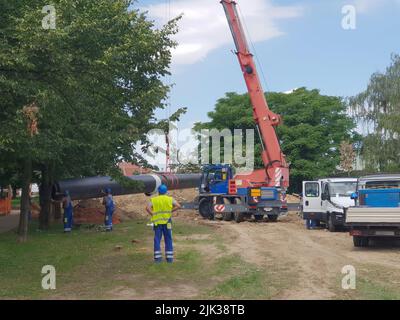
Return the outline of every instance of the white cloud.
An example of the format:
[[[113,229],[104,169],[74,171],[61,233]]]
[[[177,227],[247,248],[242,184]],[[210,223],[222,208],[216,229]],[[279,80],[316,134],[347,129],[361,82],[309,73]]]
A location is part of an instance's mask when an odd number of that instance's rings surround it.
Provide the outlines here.
[[[155,19],[158,23],[164,23],[170,18],[175,17],[183,13],[183,17],[179,25],[179,32],[176,37],[179,45],[173,53],[173,64],[192,64],[202,60],[212,51],[226,44],[233,44],[232,38],[223,9],[218,0],[175,0],[171,2],[171,8],[167,7],[165,3],[147,6],[140,8],[148,11],[151,18]],[[253,42],[264,41],[284,34],[285,33],[277,27],[277,20],[297,17],[302,15],[302,8],[297,6],[281,6],[273,5],[270,0],[252,0],[247,2],[243,1],[239,2],[240,9],[242,12]]]
[[[400,5],[400,0],[354,0],[354,5],[356,8],[358,13],[364,14],[372,12],[378,9],[387,5],[393,4]]]

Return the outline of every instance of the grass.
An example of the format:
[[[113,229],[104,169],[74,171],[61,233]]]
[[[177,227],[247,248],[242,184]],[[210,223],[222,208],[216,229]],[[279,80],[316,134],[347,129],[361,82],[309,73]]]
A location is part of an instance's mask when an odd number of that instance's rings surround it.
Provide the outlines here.
[[[214,246],[224,252],[223,237],[208,226],[178,222],[174,224],[174,234],[182,236],[175,241],[176,253],[176,262],[172,264],[154,264],[152,258],[152,229],[146,226],[147,220],[139,220],[117,225],[112,233],[99,232],[94,229],[87,229],[83,226],[69,234],[63,234],[61,225],[53,226],[51,230],[46,232],[37,231],[37,225],[34,221],[30,226],[28,242],[23,244],[17,244],[15,232],[0,234],[0,298],[25,299],[69,298],[78,299],[105,299],[111,297],[115,288],[125,288],[133,290],[139,298],[147,293],[151,288],[160,284],[173,290],[178,285],[193,287],[198,294],[190,298],[246,298],[269,297],[264,272],[245,263],[237,256],[208,257],[204,250],[198,250],[199,246]],[[43,290],[41,286],[42,277],[41,270],[44,265],[52,265],[56,268],[57,280],[57,290]],[[184,240],[194,234],[208,235],[206,240]],[[176,299],[173,291],[171,296],[166,298]]]
[[[151,236],[151,230],[145,225],[147,221],[139,221],[117,226],[115,232],[109,233],[98,232],[82,228],[69,234],[63,234],[61,225],[56,226],[49,232],[36,232],[36,226],[34,222],[29,231],[29,241],[24,244],[18,244],[15,240],[16,236],[12,232],[0,235],[0,293],[0,297],[37,298],[48,296],[52,293],[41,289],[41,270],[44,265],[55,265],[57,273],[57,285],[61,291],[70,284],[90,283],[90,277],[95,278],[100,287],[106,279],[98,279],[97,275],[107,273],[107,267],[114,268],[113,263],[106,263],[109,257],[114,257],[119,253],[115,251],[115,246],[121,246],[125,255],[132,258],[137,252],[139,247],[143,247],[143,244],[133,244],[131,240],[136,239],[144,241]],[[142,259],[150,264],[152,255],[148,255],[147,259]],[[110,275],[112,278],[113,270],[110,270]],[[115,263],[118,267],[118,258]]]
[[[15,207],[19,207],[20,205],[20,198],[14,198],[16,199],[12,199],[12,205],[13,209]]]
[[[386,284],[364,278],[360,278],[357,282],[357,291],[359,292],[362,299],[375,300],[400,300],[400,293],[399,288],[394,287],[388,283]]]
[[[287,271],[275,265],[271,266],[265,265],[265,267],[261,268],[246,262],[238,255],[229,255],[218,259],[216,263],[215,275],[219,277],[226,278],[207,293],[207,297],[215,299],[263,299],[270,299],[283,290],[289,288],[290,284],[290,276]]]
[[[261,270],[244,262],[239,256],[235,255],[233,256],[228,256],[220,258],[216,264],[215,275],[220,276],[226,276],[225,280],[218,284],[209,292],[208,296],[212,298],[241,299],[259,299],[261,298],[266,299],[271,297],[267,286],[266,285],[267,278],[265,273]]]
[[[12,203],[12,208],[14,209],[18,209],[20,208],[20,204],[21,200],[20,197],[16,197],[18,198],[12,199],[11,205]],[[39,204],[39,197],[37,196],[33,197],[32,198],[32,203]]]
[[[375,265],[369,264],[361,264],[356,267],[356,289],[345,290],[341,288],[341,284],[343,275],[338,276],[336,280],[336,285],[333,289],[337,295],[338,299],[351,300],[400,300],[400,287],[398,282],[394,281],[394,279],[399,279],[400,273],[397,269],[386,267],[383,269]]]

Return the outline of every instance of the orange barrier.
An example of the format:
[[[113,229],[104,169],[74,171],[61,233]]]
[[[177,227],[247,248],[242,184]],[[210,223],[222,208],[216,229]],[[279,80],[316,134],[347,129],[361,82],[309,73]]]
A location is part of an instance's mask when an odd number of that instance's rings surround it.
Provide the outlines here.
[[[12,193],[10,189],[6,191],[1,195],[0,193],[0,215],[8,215],[11,213],[12,205]]]

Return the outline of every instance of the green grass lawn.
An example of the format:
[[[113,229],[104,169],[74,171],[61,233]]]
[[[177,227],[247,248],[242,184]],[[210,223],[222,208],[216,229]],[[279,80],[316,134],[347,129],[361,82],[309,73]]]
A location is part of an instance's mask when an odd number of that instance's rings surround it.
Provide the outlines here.
[[[18,207],[20,207],[20,198],[14,198],[16,199],[12,199],[12,206],[13,208]]]
[[[356,279],[356,290],[348,290],[343,298],[347,299],[380,300],[400,300],[400,289],[398,280],[400,276],[400,272],[396,269],[387,267],[383,269],[375,265],[365,264],[359,266],[360,271],[358,273]]]
[[[16,197],[18,198],[12,199],[12,208],[15,209],[19,209],[20,207],[20,201],[21,201],[20,197]],[[37,196],[33,197],[32,198],[32,202],[36,204],[39,204],[39,197]]]
[[[245,263],[237,256],[232,256],[224,253],[225,246],[221,237],[212,227],[178,222],[174,223],[174,229],[176,253],[176,261],[172,265],[164,263],[159,265],[153,264],[152,243],[153,231],[145,224],[149,221],[130,221],[116,226],[112,233],[99,232],[94,228],[89,229],[82,226],[69,234],[63,234],[61,225],[53,226],[50,232],[41,232],[36,230],[35,222],[30,226],[28,243],[17,244],[15,232],[0,234],[0,298],[23,299],[72,298],[70,299],[146,298],[151,290],[171,290],[170,296],[161,296],[167,299],[181,298],[186,295],[178,290],[188,287],[193,291],[188,298],[242,299],[261,298],[269,298],[270,294],[266,285],[266,273]],[[56,290],[43,290],[41,286],[42,277],[41,270],[44,265],[52,265],[57,269]],[[221,251],[221,256],[207,256],[207,249],[211,246]],[[186,240],[193,234],[208,235],[206,240]],[[119,291],[128,291],[127,295],[120,296]]]

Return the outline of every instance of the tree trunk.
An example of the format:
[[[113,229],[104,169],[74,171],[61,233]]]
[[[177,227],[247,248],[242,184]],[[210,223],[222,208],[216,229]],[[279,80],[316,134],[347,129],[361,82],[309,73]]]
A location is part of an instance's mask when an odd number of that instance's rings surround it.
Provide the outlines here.
[[[29,213],[31,209],[30,206],[30,188],[32,176],[32,162],[29,157],[23,161],[23,176],[21,200],[20,209],[20,216],[18,232],[18,242],[26,242],[27,238],[29,218]]]
[[[17,197],[17,187],[16,186],[12,186],[12,199],[16,199]]]
[[[62,211],[61,202],[57,201],[58,202],[54,202],[53,205],[54,215],[54,219],[57,221],[61,220],[62,216]]]
[[[41,171],[42,179],[41,177],[41,182],[39,190],[40,204],[41,209],[39,217],[39,229],[43,230],[47,230],[49,227],[51,219],[52,205],[52,200],[51,195],[53,182],[52,175],[52,168],[48,165],[44,165]]]

